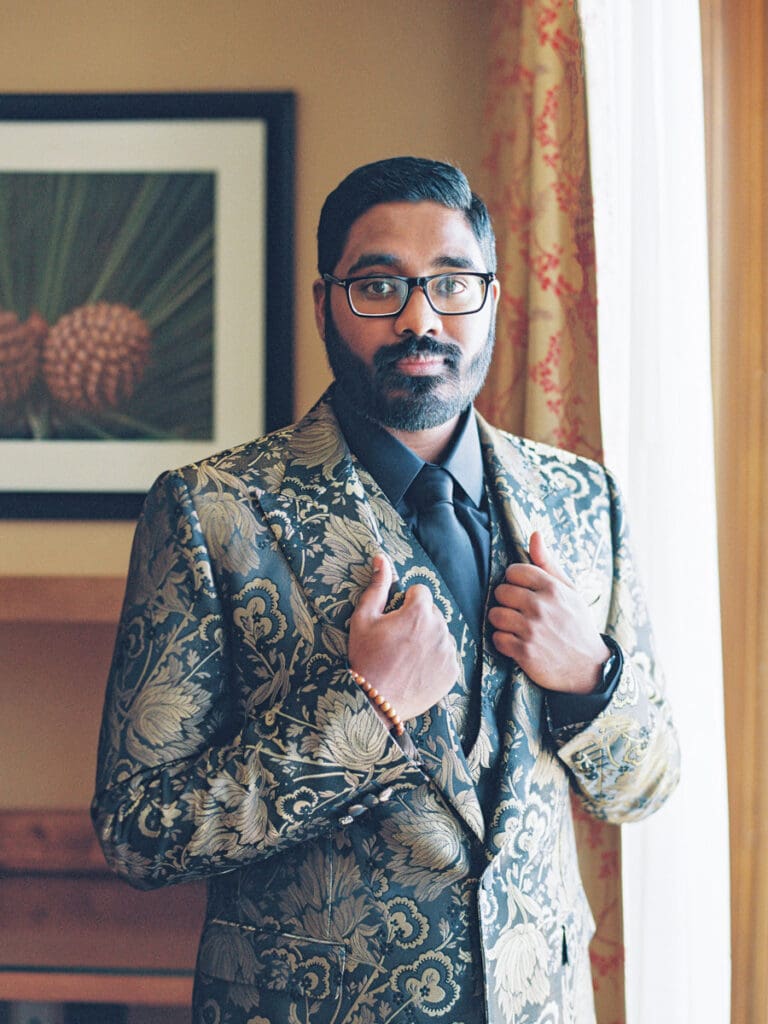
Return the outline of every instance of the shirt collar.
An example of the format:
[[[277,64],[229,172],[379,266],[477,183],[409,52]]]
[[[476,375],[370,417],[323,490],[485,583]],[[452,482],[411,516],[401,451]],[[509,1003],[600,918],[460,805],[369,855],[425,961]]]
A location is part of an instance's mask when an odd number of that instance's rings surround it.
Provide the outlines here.
[[[362,415],[348,403],[339,388],[334,386],[331,396],[333,409],[349,448],[370,473],[393,506],[399,505],[410,485],[426,462],[377,423]],[[481,507],[483,500],[483,459],[476,419],[471,406],[461,415],[456,433],[446,456],[441,463],[477,507]]]

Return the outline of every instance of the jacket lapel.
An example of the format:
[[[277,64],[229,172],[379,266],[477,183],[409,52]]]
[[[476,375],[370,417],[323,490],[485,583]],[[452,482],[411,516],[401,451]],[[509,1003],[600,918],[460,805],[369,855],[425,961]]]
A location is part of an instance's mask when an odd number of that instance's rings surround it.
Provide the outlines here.
[[[351,457],[328,401],[321,401],[294,429],[281,471],[277,466],[269,487],[250,489],[251,499],[261,507],[265,518],[323,628],[335,631],[336,649],[346,651],[349,619],[360,595],[369,582],[372,556],[381,550],[388,555],[398,576],[392,603],[397,603],[397,593],[418,582],[427,584],[450,626],[467,677],[476,653],[468,627],[436,571],[404,522],[366,471]],[[419,751],[424,768],[452,808],[481,839],[484,831],[480,806],[464,755],[451,706],[461,715],[467,685],[460,681],[448,698],[417,719],[409,730]]]
[[[528,547],[531,533],[535,530],[541,530],[548,542],[553,542],[553,532],[548,507],[551,498],[550,487],[538,468],[525,454],[520,440],[502,433],[489,425],[482,417],[478,416],[478,425],[486,463],[486,473],[489,484],[498,502],[504,525],[514,550],[513,555],[518,561],[529,562]]]
[[[500,509],[518,561],[529,562],[528,549],[531,532],[540,531],[551,552],[592,609],[596,622],[602,627],[607,616],[609,595],[605,587],[606,572],[610,573],[611,552],[604,547],[601,538],[589,525],[594,497],[586,486],[583,469],[570,477],[568,460],[577,458],[565,452],[540,446],[497,430],[478,417],[486,464],[486,472],[498,498]]]
[[[536,529],[594,611],[597,623],[604,614],[607,552],[603,552],[579,512],[580,508],[569,485],[556,486],[542,461],[547,455],[524,440],[497,431],[478,417],[488,483],[496,498],[502,527],[507,536],[507,547],[517,560],[529,562],[528,550],[531,533]],[[499,851],[507,835],[514,830],[529,804],[531,788],[546,788],[558,775],[555,757],[544,744],[544,693],[516,664],[495,653],[489,644],[484,666],[483,687],[495,697],[482,703],[484,713],[490,705],[494,720],[490,725],[498,730],[499,755],[497,781],[492,790],[495,807],[490,808],[487,847],[493,854]],[[555,461],[560,475],[566,472],[564,454],[558,452]],[[504,545],[497,533],[493,541],[496,552]],[[589,496],[583,497],[585,509],[589,504]]]

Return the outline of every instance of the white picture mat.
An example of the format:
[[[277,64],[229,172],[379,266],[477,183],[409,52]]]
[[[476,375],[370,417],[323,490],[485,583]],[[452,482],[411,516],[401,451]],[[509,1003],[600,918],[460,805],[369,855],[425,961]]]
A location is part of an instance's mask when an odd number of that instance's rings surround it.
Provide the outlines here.
[[[259,119],[177,120],[0,123],[0,172],[70,173],[129,172],[202,172],[215,174],[214,273],[214,438],[194,441],[118,440],[101,441],[33,440],[0,440],[0,490],[58,492],[144,492],[162,470],[186,463],[263,433],[265,420],[265,328],[267,144],[266,123]]]

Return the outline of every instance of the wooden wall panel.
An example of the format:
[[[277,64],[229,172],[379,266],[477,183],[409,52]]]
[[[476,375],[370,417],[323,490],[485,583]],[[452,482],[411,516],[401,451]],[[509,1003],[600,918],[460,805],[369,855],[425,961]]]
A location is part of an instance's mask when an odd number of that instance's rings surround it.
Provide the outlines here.
[[[87,811],[1,811],[0,822],[0,999],[43,1001],[102,1001],[189,1006],[196,953],[205,904],[205,886],[199,882],[145,892],[134,890],[110,873],[100,853]]]
[[[766,68],[767,0],[701,0],[707,131],[718,508],[732,870],[732,1024],[764,1024],[768,1019],[768,796],[768,763],[763,752],[768,735],[768,398],[765,390],[768,355],[768,303],[766,273],[768,266],[767,173],[768,79]]]

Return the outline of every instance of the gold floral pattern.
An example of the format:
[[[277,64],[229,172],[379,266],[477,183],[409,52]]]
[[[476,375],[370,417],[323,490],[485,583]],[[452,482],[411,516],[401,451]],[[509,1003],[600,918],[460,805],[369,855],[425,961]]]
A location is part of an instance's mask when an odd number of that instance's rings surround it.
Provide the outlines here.
[[[454,979],[454,970],[451,960],[440,950],[420,955],[413,964],[403,964],[392,971],[391,984],[404,998],[403,1006],[413,1005],[430,1018],[443,1017],[454,1007],[459,997],[459,988]]]
[[[520,923],[501,933],[488,953],[490,959],[498,965],[495,974],[495,994],[507,1019],[513,1020],[527,1004],[542,1004],[548,996],[550,988],[547,968],[549,949],[543,934],[532,923]]]
[[[626,540],[621,501],[612,481],[598,465],[500,433],[479,420],[491,506],[493,580],[516,552],[525,551],[532,524],[543,525],[576,584],[593,595],[595,621],[624,647],[625,670],[609,707],[578,732],[552,729],[540,690],[487,642],[478,649],[442,580],[377,486],[348,453],[328,403],[323,401],[297,426],[164,476],[153,486],[136,532],[129,583],[106,696],[93,818],[108,861],[130,883],[147,888],[207,876],[210,900],[199,955],[193,1015],[196,1024],[412,1024],[441,1019],[456,1024],[531,1024],[594,1020],[586,952],[593,923],[578,878],[569,791],[572,787],[592,816],[620,821],[648,814],[665,800],[677,779],[677,747]],[[369,575],[371,553],[384,547],[398,567],[401,589],[416,580],[429,586],[457,645],[457,679],[448,699],[413,721],[400,744],[389,734],[346,668],[347,623]],[[472,749],[464,751],[470,680],[481,658],[480,728]]]

